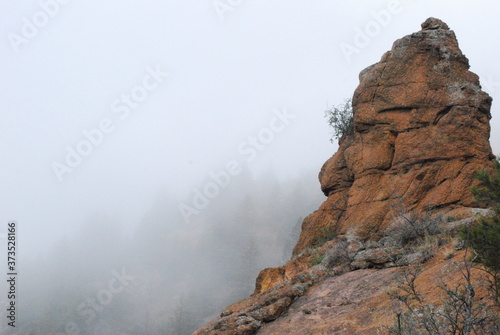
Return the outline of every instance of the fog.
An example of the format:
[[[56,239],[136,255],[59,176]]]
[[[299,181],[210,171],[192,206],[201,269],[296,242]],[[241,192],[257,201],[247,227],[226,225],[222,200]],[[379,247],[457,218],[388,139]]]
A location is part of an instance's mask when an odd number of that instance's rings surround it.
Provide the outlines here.
[[[500,3],[492,1],[363,0],[350,2],[304,1],[107,1],[32,0],[19,2],[0,2],[1,39],[0,43],[1,135],[0,254],[7,255],[8,222],[16,221],[16,328],[9,326],[6,308],[2,308],[0,334],[188,334],[229,304],[251,293],[258,270],[287,261],[300,230],[301,219],[316,209],[324,199],[316,177],[321,166],[337,149],[323,114],[326,109],[351,97],[358,83],[358,72],[379,60],[396,39],[416,31],[428,16],[440,17],[456,32],[462,51],[470,59],[471,70],[480,76],[482,86],[493,98],[491,145],[495,153],[500,153],[498,105],[500,88],[500,48],[498,44]],[[2,306],[10,303],[8,282],[2,280],[0,299]],[[6,255],[0,269],[8,280]]]
[[[301,218],[316,207],[320,199],[315,188],[306,184],[307,177],[281,183],[276,181],[275,176],[251,177],[249,171],[244,171],[239,179],[226,188],[219,201],[210,206],[198,222],[186,227],[184,223],[177,221],[177,209],[167,191],[159,192],[131,234],[124,233],[119,221],[103,212],[90,213],[74,235],[64,237],[49,247],[47,254],[26,261],[20,274],[20,334],[51,334],[80,332],[86,334],[188,334],[205,321],[218,314],[223,307],[252,293],[257,274],[262,267],[280,265],[289,258],[300,229]]]

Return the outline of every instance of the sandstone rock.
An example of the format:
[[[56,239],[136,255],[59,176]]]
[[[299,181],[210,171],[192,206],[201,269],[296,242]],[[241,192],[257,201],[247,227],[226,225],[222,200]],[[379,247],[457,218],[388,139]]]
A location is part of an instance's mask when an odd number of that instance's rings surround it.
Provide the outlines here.
[[[264,325],[257,334],[267,335],[286,334],[291,335],[348,334],[356,334],[356,329],[360,329],[373,322],[373,318],[385,319],[382,312],[378,314],[378,310],[383,311],[386,304],[380,304],[379,297],[384,296],[386,290],[394,280],[397,273],[396,269],[387,269],[383,270],[361,270],[347,273],[339,277],[327,278],[308,294],[298,299],[289,310],[287,315],[271,323]],[[372,306],[377,309],[370,311],[366,308],[360,306]]]
[[[459,48],[454,32],[442,21],[431,18],[422,23],[422,30],[396,41],[391,50],[382,57],[381,61],[364,70],[360,75],[360,83],[353,96],[354,122],[354,135],[341,138],[338,152],[324,164],[319,175],[322,191],[329,197],[318,210],[304,220],[301,236],[294,250],[296,256],[312,245],[313,240],[325,226],[340,234],[352,234],[365,238],[375,235],[390,224],[394,216],[393,206],[402,206],[408,210],[437,212],[464,217],[472,216],[473,198],[470,189],[474,181],[473,177],[477,171],[491,169],[493,157],[489,142],[491,97],[481,90],[478,77],[468,70],[469,62]]]
[[[354,261],[350,264],[353,269],[380,268],[394,266],[398,256],[402,254],[402,252],[400,249],[392,248],[386,248],[378,248],[366,250],[360,252],[354,257]]]
[[[261,271],[260,272],[256,280],[256,284],[254,294],[258,294],[262,292],[266,291],[270,288],[285,281],[286,281],[285,276],[285,267],[279,267],[277,268],[268,268]]]
[[[397,261],[397,265],[402,266],[404,266],[414,264],[419,264],[423,263],[429,259],[427,258],[432,256],[428,255],[425,251],[418,251],[405,255],[404,255]]]
[[[295,259],[287,263],[286,267],[270,268],[265,269],[260,272],[257,278],[255,290],[253,294],[255,295],[266,291],[276,285],[284,282],[289,281],[295,278],[300,274],[308,270],[311,263],[312,258],[311,254],[306,253],[303,256],[295,258]]]
[[[374,269],[356,270],[337,277],[326,278],[313,287],[304,295],[298,298],[289,309],[287,313],[273,322],[263,324],[257,333],[259,335],[274,335],[278,334],[297,335],[362,335],[371,335],[388,334],[387,329],[383,326],[393,326],[396,321],[396,314],[400,306],[392,301],[388,295],[388,291],[393,290],[398,285],[399,267],[379,270]],[[452,287],[459,283],[463,283],[459,265],[464,260],[464,251],[457,253],[453,258],[443,261],[442,255],[423,265],[422,272],[416,282],[420,292],[425,292],[426,300],[429,304],[435,304],[437,300],[442,299],[442,291],[438,285],[445,283]],[[479,281],[484,275],[480,269],[473,269],[472,277]],[[479,289],[476,294],[484,297],[487,293]]]
[[[309,270],[300,274],[289,280],[281,283],[260,294],[255,294],[228,307],[221,312],[220,316],[202,328],[193,333],[193,335],[246,335],[255,334],[264,324],[275,320],[288,311],[289,308],[297,298],[304,295],[309,289],[313,285],[319,281],[324,277],[324,273],[320,271]]]
[[[447,24],[442,21],[438,19],[434,18],[430,17],[432,18],[428,18],[421,26],[423,31],[424,30],[429,30],[440,29],[449,30],[449,28]]]

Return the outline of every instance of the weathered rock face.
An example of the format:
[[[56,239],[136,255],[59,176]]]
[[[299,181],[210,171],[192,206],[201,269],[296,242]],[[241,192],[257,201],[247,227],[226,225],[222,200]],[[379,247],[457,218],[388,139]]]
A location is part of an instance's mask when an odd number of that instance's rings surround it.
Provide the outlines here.
[[[396,41],[390,51],[383,55],[381,61],[361,72],[359,85],[353,96],[354,122],[354,135],[342,137],[337,153],[323,165],[319,176],[322,190],[329,197],[318,210],[304,220],[301,237],[294,250],[296,256],[306,248],[326,229],[341,234],[357,235],[366,238],[372,236],[388,225],[394,217],[393,209],[440,211],[444,214],[459,216],[470,216],[468,209],[474,206],[470,190],[474,175],[477,171],[490,169],[493,157],[489,141],[490,128],[489,124],[491,99],[480,87],[478,76],[468,70],[469,66],[468,60],[460,50],[454,33],[442,21],[430,18],[422,26],[422,30]]]
[[[394,284],[397,271],[394,267],[429,261],[424,251],[408,253],[380,238],[379,234],[392,223],[399,211],[430,212],[444,215],[457,221],[455,226],[468,220],[477,213],[470,190],[476,171],[492,169],[493,157],[489,143],[491,98],[481,90],[478,77],[469,70],[468,60],[460,50],[454,33],[442,21],[431,18],[422,24],[422,30],[398,40],[379,62],[361,72],[359,85],[353,96],[354,133],[341,138],[338,152],[324,164],[319,175],[322,190],[328,198],[319,209],[304,220],[301,235],[294,251],[294,258],[283,267],[261,270],[253,296],[227,307],[221,315],[193,334],[197,335],[292,334],[378,334],[382,326],[393,322],[388,318],[394,311],[386,292]],[[453,283],[461,274],[448,256],[441,255],[425,265],[425,275],[420,282],[426,292],[436,290],[435,284],[445,268],[455,269],[445,276]],[[325,263],[340,264],[330,270]],[[326,255],[317,266],[317,255]],[[328,256],[328,250],[335,252]]]
[[[401,278],[401,273],[398,268],[376,269],[365,269],[349,272],[339,276],[328,277],[309,289],[307,293],[297,298],[285,314],[271,323],[263,323],[256,334],[263,335],[275,335],[279,334],[296,335],[371,335],[390,334],[386,327],[395,325],[396,319],[397,304],[389,298],[388,291],[395,290]],[[459,268],[463,261],[465,251],[459,251],[451,258],[441,253],[436,254],[432,260],[422,265],[422,273],[416,281],[416,285],[422,292],[426,292],[426,302],[430,304],[439,304],[441,290],[436,283],[445,283],[453,287],[458,283],[463,283]],[[472,275],[475,281],[484,276],[479,269],[473,269]],[[477,294],[484,297],[485,293],[477,284]],[[494,334],[486,331],[481,334]]]

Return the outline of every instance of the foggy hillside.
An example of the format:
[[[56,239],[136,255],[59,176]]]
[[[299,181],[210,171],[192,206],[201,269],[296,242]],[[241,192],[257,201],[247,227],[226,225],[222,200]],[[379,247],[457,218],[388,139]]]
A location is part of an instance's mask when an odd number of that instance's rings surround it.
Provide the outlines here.
[[[282,181],[272,175],[254,177],[245,172],[212,203],[195,223],[174,222],[172,218],[179,218],[179,212],[167,190],[157,195],[156,201],[136,226],[132,234],[124,232],[118,221],[101,213],[93,213],[84,219],[78,233],[62,238],[43,255],[25,262],[22,273],[24,278],[37,278],[37,280],[21,282],[23,295],[18,298],[23,307],[20,311],[22,326],[13,334],[70,334],[80,329],[80,334],[188,334],[219,312],[224,306],[253,292],[256,277],[260,269],[281,264],[288,259],[300,231],[301,218],[314,210],[323,199],[313,174],[305,174],[298,178]]]

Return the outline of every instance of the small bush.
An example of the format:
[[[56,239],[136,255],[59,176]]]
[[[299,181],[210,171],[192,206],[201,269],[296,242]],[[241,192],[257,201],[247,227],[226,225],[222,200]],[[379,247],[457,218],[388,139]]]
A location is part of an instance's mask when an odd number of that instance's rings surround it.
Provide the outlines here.
[[[483,171],[478,172],[475,178],[480,181],[480,186],[472,188],[472,193],[473,193],[477,202],[484,205],[489,207],[494,208],[498,215],[500,215],[500,162],[497,158],[494,163],[495,173],[490,173]]]
[[[342,104],[325,111],[325,116],[328,120],[328,124],[333,128],[333,134],[331,140],[332,144],[334,142],[334,138],[338,139],[345,135],[350,135],[354,133],[354,119],[352,106],[351,99],[348,99]]]
[[[393,327],[385,327],[389,334],[400,335],[418,335],[422,334],[435,335],[449,335],[496,334],[500,331],[499,314],[498,310],[478,298],[475,291],[479,288],[473,281],[471,273],[472,261],[465,259],[457,264],[462,278],[456,283],[448,285],[442,280],[438,286],[443,294],[443,298],[435,304],[429,303],[429,297],[417,287],[417,279],[422,272],[422,267],[407,267],[402,270],[397,289],[387,292],[393,301],[401,306],[400,310],[396,312],[396,319]]]
[[[330,250],[329,248],[326,252],[323,261],[323,263],[326,267],[331,268],[341,265],[351,263],[354,259],[354,253],[350,252],[348,246],[348,241],[339,240]]]
[[[462,238],[466,239],[468,234],[470,239],[470,246],[477,254],[477,262],[482,264],[497,273],[500,273],[500,217],[499,215],[489,218],[481,218],[476,225],[469,227],[462,227],[460,232]]]
[[[492,285],[496,292],[496,296],[497,304],[500,305],[500,162],[495,160],[495,173],[480,172],[476,175],[476,179],[480,181],[479,186],[472,189],[474,195],[477,202],[483,205],[491,207],[495,210],[495,214],[491,217],[485,218],[480,218],[475,225],[461,227],[460,234],[463,240],[467,242],[468,246],[474,250],[476,262],[483,264],[486,268],[486,270],[492,277]]]
[[[323,254],[319,254],[313,258],[312,261],[312,265],[310,266],[314,266],[320,264],[321,264],[324,258],[324,255]]]
[[[475,196],[477,202],[483,205],[491,207],[495,209],[495,215],[488,218],[480,218],[477,223],[471,227],[462,227],[460,234],[463,239],[469,239],[470,246],[477,254],[476,260],[496,273],[500,273],[500,163],[495,161],[496,172],[492,174],[485,172],[480,172],[476,175],[476,179],[480,181],[480,185],[471,190]]]
[[[313,239],[311,247],[315,248],[320,247],[323,245],[327,242],[334,239],[338,234],[336,230],[333,226],[329,226],[327,227],[323,227],[320,229],[319,236],[317,236]]]
[[[386,233],[390,238],[394,240],[395,244],[400,247],[415,246],[428,241],[428,237],[438,235],[443,232],[441,225],[444,221],[442,216],[433,217],[427,214],[424,215],[411,213],[401,213],[398,214],[394,223],[387,229]]]

